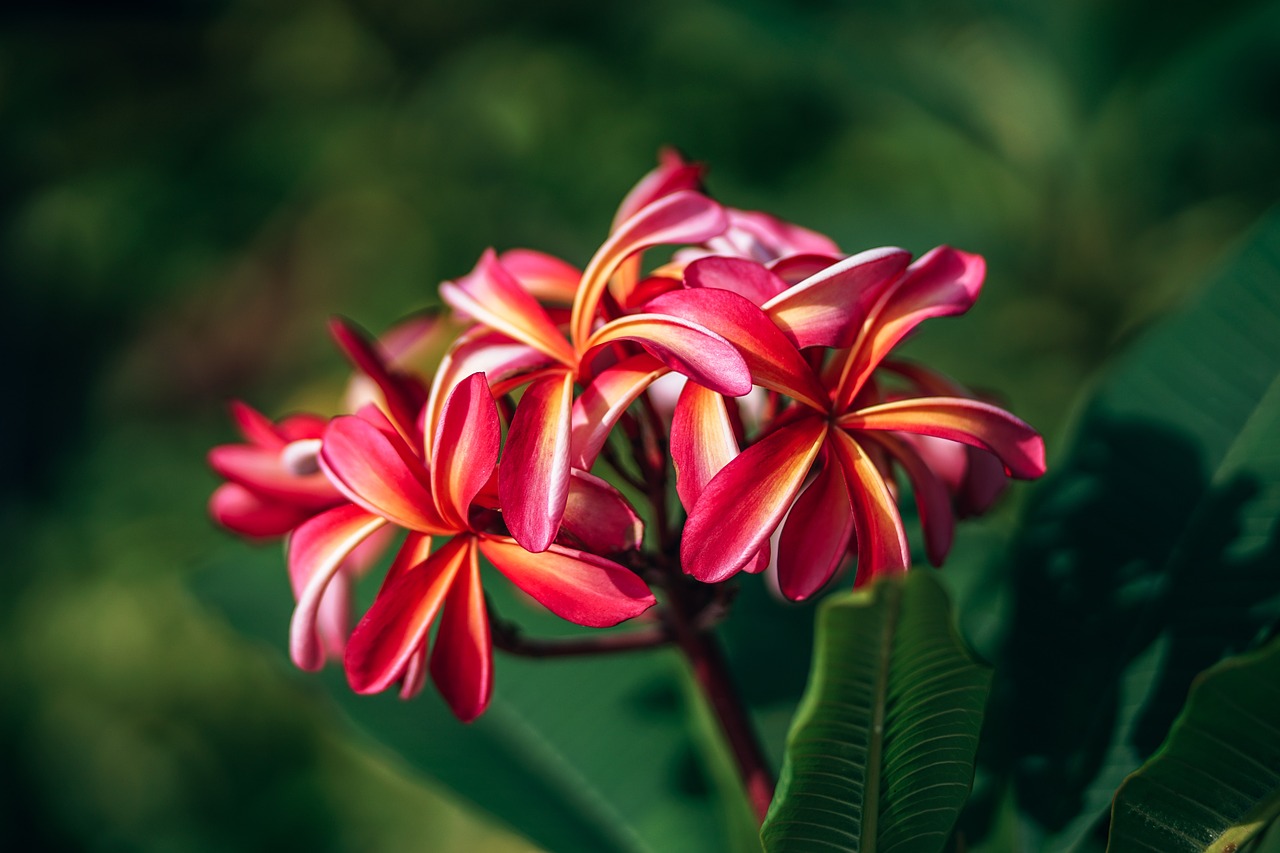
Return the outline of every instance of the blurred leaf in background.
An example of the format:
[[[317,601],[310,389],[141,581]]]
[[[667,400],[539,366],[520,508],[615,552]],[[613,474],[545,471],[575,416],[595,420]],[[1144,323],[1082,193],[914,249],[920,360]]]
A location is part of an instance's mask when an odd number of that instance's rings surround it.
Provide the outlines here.
[[[11,547],[0,580],[0,846],[9,849],[251,850],[306,845],[320,850],[525,849],[510,835],[488,832],[389,760],[352,741],[313,679],[290,674],[282,652],[286,625],[266,648],[244,639],[193,598],[188,579],[225,562],[270,565],[241,590],[245,602],[278,609],[289,595],[277,554],[258,553],[213,531],[202,506],[215,481],[203,468],[204,449],[231,436],[223,402],[234,395],[263,406],[333,410],[345,370],[322,332],[325,316],[341,312],[376,330],[434,301],[437,282],[465,272],[485,246],[533,246],[581,262],[604,233],[616,202],[667,142],[712,165],[711,190],[737,207],[762,208],[832,234],[847,251],[893,243],[919,252],[943,241],[988,256],[987,293],[969,317],[930,325],[911,347],[964,382],[998,389],[1016,412],[1053,436],[1085,380],[1134,331],[1169,308],[1280,194],[1280,4],[1047,3],[1004,0],[855,4],[693,0],[617,8],[576,0],[534,4],[384,0],[223,0],[8,3],[0,14],[0,287],[10,314],[0,345],[12,391],[0,423],[0,530]],[[776,755],[807,670],[811,613],[779,606],[747,583],[740,603],[777,623],[768,650],[740,614],[724,631]],[[745,662],[795,649],[793,680]]]

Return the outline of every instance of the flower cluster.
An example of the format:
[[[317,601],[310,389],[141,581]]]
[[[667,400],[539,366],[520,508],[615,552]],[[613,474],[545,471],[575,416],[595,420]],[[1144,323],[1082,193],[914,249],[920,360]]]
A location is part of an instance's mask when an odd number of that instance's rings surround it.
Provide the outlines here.
[[[332,334],[356,371],[345,414],[330,418],[299,414],[274,423],[243,404],[233,409],[245,443],[214,448],[209,462],[227,481],[211,499],[211,512],[224,526],[255,539],[288,535],[288,571],[297,601],[291,627],[291,655],[306,670],[340,657],[355,691],[416,693],[429,676],[458,716],[469,721],[483,711],[492,692],[492,631],[478,564],[481,556],[540,605],[575,624],[604,628],[637,616],[656,603],[650,582],[673,594],[686,575],[706,584],[773,567],[781,595],[797,601],[815,596],[847,563],[856,565],[855,584],[910,567],[911,558],[898,505],[900,475],[917,503],[928,560],[939,566],[950,548],[955,518],[988,509],[1011,477],[1032,478],[1044,473],[1044,443],[1028,425],[933,371],[890,354],[926,318],[963,313],[977,298],[985,270],[982,258],[943,246],[916,258],[888,247],[846,256],[829,238],[761,213],[725,208],[702,191],[702,168],[667,152],[621,203],[608,237],[583,269],[535,250],[487,251],[470,273],[440,287],[455,322],[414,320],[376,341],[349,324],[335,321]],[[399,540],[373,605],[350,631],[351,584]],[[458,327],[430,381],[406,368],[412,348]],[[668,466],[687,521],[674,524],[667,496]],[[632,500],[645,503],[650,543]],[[654,263],[649,255],[658,246],[677,249]]]

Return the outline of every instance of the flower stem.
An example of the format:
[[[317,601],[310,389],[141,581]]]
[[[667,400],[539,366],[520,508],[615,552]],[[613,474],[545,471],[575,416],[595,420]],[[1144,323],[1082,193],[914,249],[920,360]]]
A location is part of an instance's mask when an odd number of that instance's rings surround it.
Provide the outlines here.
[[[673,639],[669,630],[664,625],[625,632],[586,635],[569,637],[545,638],[524,636],[514,623],[504,620],[490,606],[489,613],[491,633],[494,646],[507,653],[519,656],[538,658],[583,656],[649,649],[669,644]]]
[[[773,796],[775,783],[754,728],[734,683],[725,656],[714,634],[699,627],[681,594],[682,578],[677,577],[668,587],[666,614],[675,641],[689,663],[693,675],[720,725],[722,733],[731,751],[750,805],[758,823],[763,823]]]

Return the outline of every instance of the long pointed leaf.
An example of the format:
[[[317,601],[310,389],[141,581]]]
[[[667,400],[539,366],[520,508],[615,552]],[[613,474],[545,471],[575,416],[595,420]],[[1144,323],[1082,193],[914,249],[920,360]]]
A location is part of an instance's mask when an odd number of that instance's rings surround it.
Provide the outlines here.
[[[1115,801],[1108,853],[1155,850],[1167,853],[1227,853],[1237,850],[1280,815],[1280,641],[1274,641],[1263,651],[1227,660],[1199,677],[1184,710],[1160,752],[1126,780]]]
[[[850,594],[826,600],[820,610],[811,680],[789,736],[785,763],[774,802],[761,833],[767,851],[846,851],[856,853],[940,853],[972,784],[975,752],[991,677],[990,670],[974,662],[957,638],[944,592],[926,569],[890,577]]]

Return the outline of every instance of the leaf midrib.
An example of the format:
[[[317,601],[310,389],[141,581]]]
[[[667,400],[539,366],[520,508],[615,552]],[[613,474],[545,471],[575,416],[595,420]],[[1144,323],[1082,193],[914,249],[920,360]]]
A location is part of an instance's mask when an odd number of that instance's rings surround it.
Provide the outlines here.
[[[882,773],[883,741],[889,677],[895,645],[894,638],[901,611],[902,588],[901,584],[882,584],[881,588],[886,598],[886,614],[881,627],[880,647],[873,698],[873,710],[872,723],[868,743],[866,781],[864,798],[862,828],[859,849],[862,853],[875,853],[877,845],[880,787]]]

